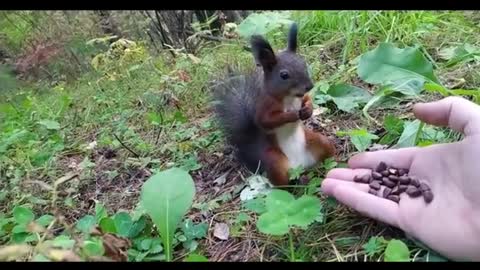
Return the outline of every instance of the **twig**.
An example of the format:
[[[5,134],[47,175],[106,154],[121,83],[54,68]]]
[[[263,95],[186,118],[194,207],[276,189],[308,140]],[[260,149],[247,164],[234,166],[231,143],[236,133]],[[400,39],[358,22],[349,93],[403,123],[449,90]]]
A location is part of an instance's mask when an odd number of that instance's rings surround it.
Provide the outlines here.
[[[137,158],[140,157],[137,153],[124,144],[118,137],[114,132],[113,135],[120,143],[123,147],[131,153]]]

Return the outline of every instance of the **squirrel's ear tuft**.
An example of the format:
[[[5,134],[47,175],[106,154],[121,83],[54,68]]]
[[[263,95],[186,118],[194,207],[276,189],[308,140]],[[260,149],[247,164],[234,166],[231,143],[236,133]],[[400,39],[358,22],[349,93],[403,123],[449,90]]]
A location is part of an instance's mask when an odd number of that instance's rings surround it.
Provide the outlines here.
[[[258,35],[253,35],[251,38],[251,45],[253,54],[257,63],[261,64],[263,68],[265,71],[269,71],[273,69],[277,62],[275,54],[272,48],[268,42],[262,37]]]
[[[296,23],[292,23],[288,35],[288,42],[287,49],[292,52],[296,52],[297,48],[297,38],[298,28]]]

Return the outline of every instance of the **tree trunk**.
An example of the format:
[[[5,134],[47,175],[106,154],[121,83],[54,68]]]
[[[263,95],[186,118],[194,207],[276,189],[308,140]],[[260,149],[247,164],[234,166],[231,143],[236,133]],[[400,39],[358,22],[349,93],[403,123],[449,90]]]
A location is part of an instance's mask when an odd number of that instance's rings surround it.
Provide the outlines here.
[[[100,26],[101,28],[104,33],[108,35],[114,35],[118,37],[118,38],[122,37],[122,34],[117,25],[113,20],[111,16],[110,11],[102,10],[95,10],[94,13],[99,17],[100,21],[99,20]]]

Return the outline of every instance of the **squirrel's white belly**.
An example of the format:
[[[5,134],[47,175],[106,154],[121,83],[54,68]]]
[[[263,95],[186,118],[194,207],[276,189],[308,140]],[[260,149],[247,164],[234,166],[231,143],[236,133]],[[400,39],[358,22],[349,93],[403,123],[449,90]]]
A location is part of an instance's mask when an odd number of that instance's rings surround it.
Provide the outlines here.
[[[317,163],[314,157],[307,148],[305,134],[300,120],[294,123],[289,123],[279,128],[275,129],[276,138],[279,146],[282,151],[287,157],[289,161],[289,168],[295,168],[301,166],[305,168],[311,167]],[[284,110],[287,111],[293,110],[298,111],[301,107],[302,98],[288,97],[284,99]]]

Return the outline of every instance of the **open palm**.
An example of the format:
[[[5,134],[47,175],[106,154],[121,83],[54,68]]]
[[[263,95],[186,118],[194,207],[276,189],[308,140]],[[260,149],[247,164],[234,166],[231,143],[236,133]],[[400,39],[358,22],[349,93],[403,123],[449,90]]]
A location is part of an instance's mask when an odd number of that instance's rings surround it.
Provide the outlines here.
[[[454,97],[450,97],[437,102],[415,105],[414,112],[417,118],[431,124],[450,127],[465,134],[465,139],[455,143],[437,145],[421,148],[416,147],[364,153],[355,156],[349,160],[349,169],[335,169],[329,172],[322,184],[322,190],[328,195],[334,196],[338,200],[365,215],[401,229],[443,255],[455,260],[480,260],[480,167],[477,163],[480,159],[480,107],[466,100]],[[353,182],[354,176],[369,173],[382,161],[393,167],[409,169],[409,175],[416,176],[430,186],[435,198],[429,205],[420,197],[413,199],[403,193],[398,204],[394,202],[368,193],[368,185]]]

